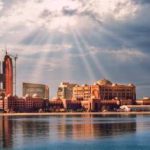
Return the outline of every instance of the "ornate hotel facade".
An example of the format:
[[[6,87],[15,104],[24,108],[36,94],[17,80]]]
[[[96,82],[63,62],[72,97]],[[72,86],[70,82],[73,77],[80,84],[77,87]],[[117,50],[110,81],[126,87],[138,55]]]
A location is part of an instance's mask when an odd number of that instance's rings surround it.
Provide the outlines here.
[[[136,86],[132,84],[119,84],[113,83],[110,81],[104,79],[104,80],[97,81],[97,82],[92,85],[81,85],[83,86],[78,85],[73,88],[73,100],[88,100],[93,99],[108,100],[117,99],[115,98],[122,100],[130,100],[135,101],[136,99]]]

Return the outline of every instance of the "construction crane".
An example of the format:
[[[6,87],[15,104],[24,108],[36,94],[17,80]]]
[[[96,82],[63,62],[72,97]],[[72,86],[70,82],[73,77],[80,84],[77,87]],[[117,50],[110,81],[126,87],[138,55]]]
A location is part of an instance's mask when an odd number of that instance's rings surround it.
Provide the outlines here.
[[[14,59],[14,93],[16,97],[16,92],[17,86],[16,88],[17,84],[17,63],[18,55],[17,54],[15,55],[10,54],[8,55]],[[6,53],[7,55],[7,50]]]
[[[15,56],[11,55],[11,56],[14,60],[15,64],[14,65],[14,93],[16,97],[16,93],[17,83],[17,63],[18,55],[16,54]]]

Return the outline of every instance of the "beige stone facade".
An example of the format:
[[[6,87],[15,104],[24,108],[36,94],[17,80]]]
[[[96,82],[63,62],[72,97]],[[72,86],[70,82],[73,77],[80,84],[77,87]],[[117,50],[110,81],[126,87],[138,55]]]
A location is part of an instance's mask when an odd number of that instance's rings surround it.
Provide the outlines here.
[[[83,86],[76,85],[73,89],[73,100],[89,100],[91,97],[91,86],[89,85],[81,85]]]
[[[107,100],[111,100],[117,98],[121,100],[131,100],[135,101],[136,99],[136,89],[135,85],[131,84],[119,84],[113,83],[109,81],[104,79],[104,80],[97,81],[95,84],[91,85],[75,86],[73,89],[73,99],[76,100],[85,100],[96,99]]]
[[[57,98],[64,99],[72,99],[73,93],[73,88],[78,84],[75,84],[67,82],[62,82],[59,86],[57,92]]]

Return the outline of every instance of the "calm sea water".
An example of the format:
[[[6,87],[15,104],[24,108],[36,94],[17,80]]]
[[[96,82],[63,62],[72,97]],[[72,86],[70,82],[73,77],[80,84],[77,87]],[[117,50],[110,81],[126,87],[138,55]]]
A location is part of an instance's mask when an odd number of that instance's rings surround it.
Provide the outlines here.
[[[69,116],[65,115],[63,116],[36,116],[32,117],[27,116],[19,117],[0,117],[0,149],[9,150],[51,150],[78,150],[111,150],[150,150],[150,115],[136,115],[128,116],[114,115],[110,116],[94,115],[77,115]]]

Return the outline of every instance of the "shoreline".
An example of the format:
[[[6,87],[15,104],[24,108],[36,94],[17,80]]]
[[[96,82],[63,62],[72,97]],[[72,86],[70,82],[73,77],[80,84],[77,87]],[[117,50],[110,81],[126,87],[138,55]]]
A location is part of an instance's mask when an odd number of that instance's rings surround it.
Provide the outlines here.
[[[0,116],[59,116],[57,115],[61,116],[66,115],[71,115],[69,116],[74,115],[150,115],[150,111],[148,112],[63,112],[65,113],[60,112],[54,113],[56,112],[48,113],[0,113]]]

